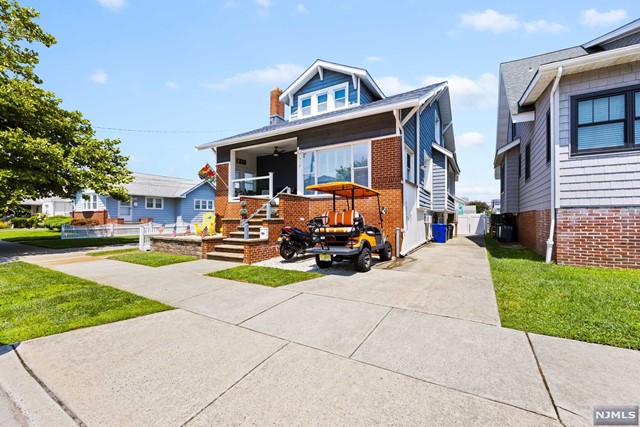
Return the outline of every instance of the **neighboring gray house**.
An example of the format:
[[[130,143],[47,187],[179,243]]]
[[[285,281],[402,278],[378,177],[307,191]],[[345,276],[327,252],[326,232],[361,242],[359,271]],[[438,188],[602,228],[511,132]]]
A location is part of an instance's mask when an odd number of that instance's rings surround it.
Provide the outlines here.
[[[559,264],[589,265],[640,268],[640,20],[636,20],[583,45],[505,63],[500,65],[499,98],[495,164],[496,178],[501,180],[501,212],[515,214],[519,242],[546,256],[548,263],[554,256]]]
[[[73,209],[73,200],[56,197],[52,197],[48,198],[45,198],[33,200],[23,200],[20,205],[29,207],[31,211],[31,215],[35,215],[39,213],[44,213],[48,216],[70,216]]]

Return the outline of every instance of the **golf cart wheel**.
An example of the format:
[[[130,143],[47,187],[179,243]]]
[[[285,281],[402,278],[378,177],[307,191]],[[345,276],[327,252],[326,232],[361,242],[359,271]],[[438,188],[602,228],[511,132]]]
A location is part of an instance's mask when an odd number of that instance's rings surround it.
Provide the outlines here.
[[[316,255],[316,263],[319,268],[323,269],[327,269],[331,267],[333,263],[333,260],[327,261],[321,261],[319,255]]]
[[[379,257],[381,261],[390,261],[392,258],[392,247],[390,243],[386,242],[383,249],[382,249],[378,251]]]
[[[365,246],[360,253],[356,261],[356,270],[360,272],[368,272],[371,268],[371,252],[369,248]]]
[[[281,257],[285,259],[286,260],[291,259],[295,255],[295,251],[288,242],[282,242],[279,250]]]

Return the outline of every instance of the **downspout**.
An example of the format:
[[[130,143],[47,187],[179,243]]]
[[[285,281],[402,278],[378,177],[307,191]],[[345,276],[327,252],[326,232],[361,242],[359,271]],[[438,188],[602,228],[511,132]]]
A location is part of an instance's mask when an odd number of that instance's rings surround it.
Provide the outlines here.
[[[551,166],[550,189],[550,227],[545,258],[545,261],[548,265],[552,260],[552,254],[554,242],[554,235],[556,219],[556,196],[557,192],[556,175],[557,138],[556,131],[556,113],[558,97],[557,91],[563,71],[563,67],[558,67],[555,79],[550,94],[550,115],[551,123],[550,128],[552,149],[551,150]]]

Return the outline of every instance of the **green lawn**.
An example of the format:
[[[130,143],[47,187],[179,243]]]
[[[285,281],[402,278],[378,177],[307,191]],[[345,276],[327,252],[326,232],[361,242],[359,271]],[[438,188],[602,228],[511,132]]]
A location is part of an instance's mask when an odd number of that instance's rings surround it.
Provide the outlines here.
[[[60,231],[53,231],[42,229],[0,229],[0,240],[15,242],[17,241],[44,240],[60,240]]]
[[[173,264],[187,262],[199,259],[193,256],[178,255],[155,252],[141,252],[139,251],[135,253],[125,253],[108,257],[108,259],[121,261],[153,267],[158,267]]]
[[[115,237],[89,238],[80,239],[36,240],[25,241],[24,243],[29,245],[47,248],[56,249],[76,248],[85,247],[116,245],[130,244],[139,242],[139,236],[117,236]]]
[[[105,250],[101,251],[89,252],[85,255],[92,256],[103,256],[116,255],[120,254],[137,252],[140,250],[137,248],[124,248],[126,249]]]
[[[273,287],[277,287],[311,279],[322,277],[322,274],[280,269],[277,268],[244,265],[207,274],[207,276],[227,279],[263,285]]]
[[[550,265],[545,264],[543,258],[526,249],[504,247],[494,240],[487,238],[486,242],[502,326],[537,333],[640,350],[640,270],[618,270]]]
[[[117,321],[166,310],[172,307],[110,287],[23,262],[12,262],[0,265],[0,344],[8,344],[85,327]]]

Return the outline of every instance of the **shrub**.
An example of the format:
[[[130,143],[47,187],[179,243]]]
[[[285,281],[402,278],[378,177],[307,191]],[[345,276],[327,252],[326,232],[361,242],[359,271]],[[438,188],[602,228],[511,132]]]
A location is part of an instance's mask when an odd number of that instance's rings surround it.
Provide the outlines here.
[[[14,228],[31,228],[32,226],[32,222],[31,218],[12,218],[10,221]]]
[[[44,220],[44,226],[49,229],[52,230],[57,229],[61,229],[61,226],[64,225],[70,224],[72,220],[72,218],[64,216],[54,216],[48,218]]]
[[[70,225],[75,226],[95,226],[100,224],[97,221],[93,220],[89,220],[81,218],[75,218],[71,220]]]
[[[40,228],[44,228],[44,222],[47,217],[47,213],[39,213],[29,218],[31,222],[31,227]]]
[[[6,229],[10,227],[11,226],[10,223],[2,221],[0,221],[0,229]]]

